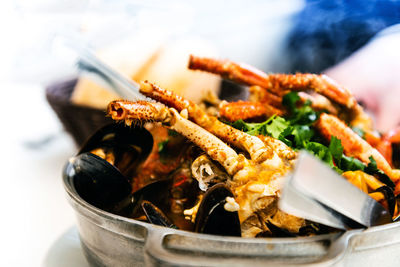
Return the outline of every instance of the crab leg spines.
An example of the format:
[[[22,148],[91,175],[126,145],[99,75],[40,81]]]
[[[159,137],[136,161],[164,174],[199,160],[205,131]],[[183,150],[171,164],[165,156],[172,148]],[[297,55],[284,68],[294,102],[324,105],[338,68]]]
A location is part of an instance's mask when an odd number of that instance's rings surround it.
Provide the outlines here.
[[[197,105],[191,101],[185,99],[172,92],[159,87],[151,83],[146,82],[141,85],[140,91],[147,96],[160,102],[176,109],[180,112],[183,109],[187,109],[189,118],[197,124],[214,135],[222,139],[222,140],[248,152],[253,160],[257,162],[261,162],[268,158],[272,157],[273,151],[264,144],[261,140],[254,136],[249,135],[220,121],[215,117],[207,114]]]
[[[172,107],[178,110],[179,112],[185,109],[189,108],[195,104],[191,103],[192,102],[183,98],[171,91],[167,90],[164,89],[154,84],[147,81],[145,81],[140,83],[140,92],[146,96],[147,96],[168,106],[168,107]]]
[[[218,138],[199,126],[184,118],[173,108],[168,109],[167,107],[160,103],[151,103],[143,101],[131,102],[133,101],[112,101],[108,107],[108,113],[114,120],[123,121],[128,125],[137,121],[154,121],[163,122],[163,123],[184,136],[202,149],[213,159],[220,163],[226,170],[232,176],[238,171],[244,167],[246,160],[243,155],[239,155],[231,148]]]
[[[219,162],[226,170],[230,175],[234,175],[238,171],[243,168],[246,160],[243,155],[238,155],[233,149],[228,146],[222,141],[215,136],[211,134],[207,131],[194,123],[181,117],[175,109],[171,108],[171,112],[174,116],[173,117],[173,121],[171,124],[171,129],[175,130],[183,135],[202,149],[213,159]]]
[[[132,101],[118,100],[110,102],[107,108],[107,114],[110,115],[113,120],[120,121],[124,121],[127,125],[131,125],[132,122],[142,122],[153,121],[166,123],[170,121],[171,117],[170,113],[167,107],[160,103],[151,103],[144,101],[138,101],[134,102]]]

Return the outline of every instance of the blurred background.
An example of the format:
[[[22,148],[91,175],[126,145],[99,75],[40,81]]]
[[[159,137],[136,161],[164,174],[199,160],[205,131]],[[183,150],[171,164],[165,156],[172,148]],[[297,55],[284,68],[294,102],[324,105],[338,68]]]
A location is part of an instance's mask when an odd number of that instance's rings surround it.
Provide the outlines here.
[[[91,116],[83,118],[86,108],[99,111],[101,116],[106,103],[115,96],[77,71],[75,59],[57,47],[55,40],[60,36],[71,38],[89,47],[108,64],[134,80],[151,79],[168,88],[177,90],[195,100],[199,100],[198,88],[220,90],[220,80],[212,75],[207,76],[195,75],[186,71],[187,54],[192,53],[244,62],[267,72],[303,72],[326,73],[353,91],[364,104],[376,116],[378,129],[385,131],[397,125],[400,118],[397,101],[400,97],[400,85],[397,74],[400,70],[400,39],[399,35],[400,1],[308,1],[304,0],[204,1],[48,0],[5,0],[0,5],[0,27],[2,35],[0,46],[0,79],[2,96],[2,146],[5,152],[1,153],[4,172],[1,176],[3,184],[0,191],[3,214],[0,230],[7,253],[0,262],[5,266],[86,266],[75,230],[73,213],[66,200],[61,180],[62,168],[67,159],[75,153],[85,136],[78,133],[89,133],[96,125],[90,123]],[[57,93],[60,88],[70,87],[69,92]],[[65,125],[68,120],[77,120],[78,124]]]

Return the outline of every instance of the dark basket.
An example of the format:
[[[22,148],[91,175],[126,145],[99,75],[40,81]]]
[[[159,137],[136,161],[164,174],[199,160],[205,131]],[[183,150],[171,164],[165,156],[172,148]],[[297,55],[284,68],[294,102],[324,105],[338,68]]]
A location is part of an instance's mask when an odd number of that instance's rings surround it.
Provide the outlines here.
[[[71,134],[74,140],[79,147],[96,131],[100,128],[112,122],[112,118],[106,117],[106,111],[78,105],[71,102],[71,96],[77,82],[77,79],[60,81],[50,85],[46,89],[46,98],[50,105],[57,115],[67,132]]]

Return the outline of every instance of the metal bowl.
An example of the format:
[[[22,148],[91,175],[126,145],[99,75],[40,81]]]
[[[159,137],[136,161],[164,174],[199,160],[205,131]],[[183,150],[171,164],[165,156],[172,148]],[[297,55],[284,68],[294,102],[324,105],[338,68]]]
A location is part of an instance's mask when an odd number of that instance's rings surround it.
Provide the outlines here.
[[[120,216],[101,210],[85,202],[76,192],[72,178],[64,176],[64,185],[69,201],[76,212],[80,237],[86,258],[91,265],[96,266],[212,266],[302,266],[367,266],[395,266],[398,262],[398,258],[400,254],[400,222],[393,223],[364,230],[355,230],[339,233],[308,237],[286,238],[249,238],[227,237],[200,234],[161,227]]]

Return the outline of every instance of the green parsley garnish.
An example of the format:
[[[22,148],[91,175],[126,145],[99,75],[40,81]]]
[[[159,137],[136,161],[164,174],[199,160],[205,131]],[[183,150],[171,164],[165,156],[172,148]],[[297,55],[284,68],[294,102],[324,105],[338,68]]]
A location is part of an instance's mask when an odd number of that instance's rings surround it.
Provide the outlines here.
[[[165,153],[167,149],[167,145],[169,141],[169,139],[167,139],[159,143],[158,144],[158,151],[161,155],[161,153]]]
[[[160,158],[160,161],[163,163],[165,163],[168,155],[168,147],[169,139],[165,139],[165,140],[159,143],[158,144],[158,150]]]
[[[328,146],[321,143],[322,138],[317,134],[313,128],[313,124],[319,117],[320,113],[315,111],[311,107],[311,102],[307,101],[301,105],[299,104],[300,98],[297,92],[290,92],[284,96],[282,102],[289,112],[289,116],[285,118],[274,115],[264,122],[260,123],[247,123],[242,120],[238,120],[230,125],[251,135],[268,135],[280,140],[295,150],[304,149],[308,151],[320,159],[325,162],[339,173],[350,171],[362,170],[369,174],[378,176],[381,181],[390,187],[394,186],[393,182],[382,171],[377,169],[375,160],[371,157],[367,167],[359,160],[352,157],[348,157],[343,154],[343,147],[340,139],[332,136]],[[365,133],[359,131],[360,136]]]

